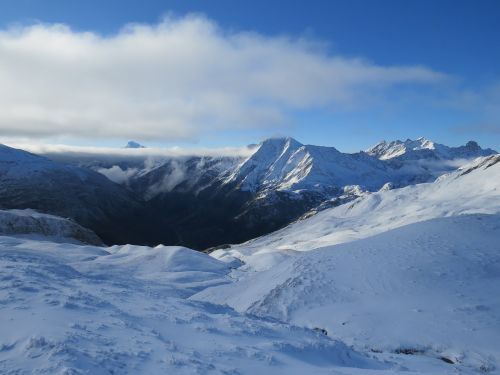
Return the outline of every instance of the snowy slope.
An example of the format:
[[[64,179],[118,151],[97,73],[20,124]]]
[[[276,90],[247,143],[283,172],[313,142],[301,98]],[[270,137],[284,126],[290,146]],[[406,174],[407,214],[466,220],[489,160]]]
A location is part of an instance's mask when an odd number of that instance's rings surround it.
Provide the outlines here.
[[[191,298],[216,303],[227,304],[239,311],[277,319],[310,328],[317,327],[361,350],[385,353],[407,353],[420,357],[453,362],[448,371],[442,369],[440,373],[496,372],[500,363],[500,301],[498,294],[500,287],[500,215],[483,215],[477,214],[436,219],[412,224],[365,239],[302,253],[282,262],[267,271],[247,274],[235,283],[207,289]]]
[[[191,301],[186,298],[204,287],[229,282],[228,267],[205,254],[182,248],[143,248],[127,246],[107,249],[0,237],[0,373],[6,374],[172,374],[371,374],[391,373],[399,365],[393,361],[386,362],[356,352],[340,342],[309,329],[297,327],[277,321],[239,314],[230,308],[203,302]]]
[[[434,218],[474,213],[485,213],[489,214],[500,213],[500,154],[484,158],[480,158],[456,171],[443,176],[434,183],[414,185],[399,189],[385,190],[364,196],[352,202],[333,208],[325,210],[305,220],[298,221],[281,230],[226,250],[218,250],[211,255],[221,259],[236,257],[259,268],[271,266],[275,256],[279,262],[287,254],[350,241],[366,237],[408,224]],[[265,265],[264,257],[268,257],[269,265]]]
[[[43,238],[48,237],[56,241],[74,241],[94,245],[102,245],[102,242],[97,235],[90,230],[79,225],[73,221],[52,215],[45,214],[29,209],[23,210],[0,210],[0,235],[4,236],[9,235],[37,237]]]

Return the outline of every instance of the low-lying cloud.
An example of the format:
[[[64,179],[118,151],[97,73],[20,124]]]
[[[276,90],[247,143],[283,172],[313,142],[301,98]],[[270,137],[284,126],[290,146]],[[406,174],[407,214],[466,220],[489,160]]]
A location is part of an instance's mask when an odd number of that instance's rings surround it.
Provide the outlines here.
[[[81,146],[50,144],[32,143],[16,143],[8,142],[9,146],[27,151],[35,154],[61,158],[67,157],[69,158],[94,159],[127,160],[136,159],[153,161],[157,159],[198,156],[225,157],[223,156],[240,157],[247,157],[253,154],[257,148],[253,147],[232,147],[210,148],[204,147],[192,148],[184,147],[146,148],[134,149],[124,148],[102,147]]]
[[[128,168],[124,170],[118,165],[114,165],[109,168],[100,168],[96,171],[106,176],[110,180],[116,183],[121,184],[127,184],[129,180],[133,177],[139,172],[139,168]]]
[[[222,30],[213,22],[201,16],[189,16],[181,18],[166,18],[157,25],[128,25],[114,35],[104,36],[91,32],[75,31],[64,25],[41,24],[13,27],[0,32],[0,130],[4,136],[36,138],[59,136],[98,138],[182,140],[200,138],[205,132],[278,126],[288,122],[290,113],[297,110],[363,105],[367,98],[379,95],[401,84],[433,85],[447,79],[446,75],[421,66],[381,66],[359,59],[332,55],[316,41],[284,37],[270,37],[257,34]]]
[[[169,164],[170,170],[163,177],[160,181],[150,186],[149,187],[145,195],[145,199],[148,200],[161,193],[165,192],[169,192],[173,190],[176,186],[185,180],[186,176],[186,166],[184,163],[174,160]]]

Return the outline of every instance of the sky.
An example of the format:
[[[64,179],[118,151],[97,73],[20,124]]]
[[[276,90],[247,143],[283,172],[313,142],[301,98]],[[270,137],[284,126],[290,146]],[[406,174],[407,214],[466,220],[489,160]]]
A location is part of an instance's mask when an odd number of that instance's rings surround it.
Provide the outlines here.
[[[382,0],[250,1],[228,0],[130,1],[0,0],[0,140],[119,147],[131,138],[149,146],[214,147],[246,145],[273,136],[292,136],[303,143],[334,146],[343,151],[359,151],[381,140],[426,137],[440,143],[457,146],[473,138],[485,147],[500,148],[500,2],[496,0],[461,1],[457,0]]]

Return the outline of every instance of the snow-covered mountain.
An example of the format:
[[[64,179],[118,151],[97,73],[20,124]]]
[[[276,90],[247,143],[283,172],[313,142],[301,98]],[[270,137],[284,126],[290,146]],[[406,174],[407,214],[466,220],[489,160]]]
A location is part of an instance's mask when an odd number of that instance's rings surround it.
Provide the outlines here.
[[[382,142],[366,151],[352,154],[340,152],[333,147],[325,147],[302,144],[292,138],[277,138],[263,141],[256,152],[235,169],[226,182],[237,182],[241,190],[254,191],[295,191],[308,190],[327,191],[333,187],[337,189],[353,185],[358,185],[369,191],[377,190],[390,181],[394,185],[401,186],[408,185],[410,181],[429,182],[438,176],[457,167],[456,163],[447,163],[438,161],[456,161],[460,163],[479,157],[493,155],[496,151],[489,149],[483,150],[476,142],[470,141],[465,146],[450,147],[435,143],[424,138],[404,141]],[[412,165],[403,165],[389,159],[412,161]],[[437,161],[433,164],[429,159]]]
[[[390,142],[383,141],[368,149],[366,153],[381,160],[387,160],[396,158],[416,160],[414,159],[430,158],[447,160],[460,159],[468,159],[483,156],[488,156],[498,153],[491,149],[483,149],[474,141],[469,141],[466,145],[457,147],[449,147],[445,145],[439,144],[422,137],[415,140],[408,139],[405,141],[398,140]]]
[[[253,258],[261,264],[263,257],[255,256],[261,252],[272,258],[270,252],[284,252],[279,257],[294,251],[303,251],[351,241],[381,233],[405,225],[429,219],[467,214],[500,214],[500,154],[477,159],[451,173],[444,175],[435,182],[408,186],[400,189],[384,190],[363,196],[351,202],[325,210],[305,220],[298,221],[274,233],[225,250],[218,250],[213,255],[219,258],[228,257],[236,257],[251,264]]]
[[[91,168],[124,187],[141,205],[141,214],[134,213],[132,220],[139,223],[140,234],[135,239],[142,244],[155,245],[159,243],[183,245],[198,249],[245,241],[278,229],[304,216],[310,216],[326,208],[339,205],[380,189],[385,189],[432,181],[444,173],[451,171],[471,158],[495,152],[491,150],[483,150],[473,143],[457,148],[450,148],[421,139],[404,143],[407,150],[398,157],[386,158],[373,156],[373,152],[343,153],[332,147],[305,145],[291,138],[272,138],[252,147],[253,152],[249,157],[235,156],[208,156],[156,157],[131,150],[129,159],[124,155],[117,157],[95,154],[83,158],[78,154],[67,156],[66,160],[80,167]],[[135,220],[139,216],[146,219]]]
[[[302,144],[292,138],[278,138],[265,140],[253,155],[243,162],[230,176],[225,183],[237,183],[242,190],[255,192],[270,191],[291,191],[310,190],[327,191],[333,188],[340,188],[350,185],[362,185],[369,189],[377,189],[392,178],[384,163],[383,163],[363,153],[351,154],[342,153],[333,147],[326,147],[307,145]]]
[[[310,215],[327,207],[335,206],[383,188],[406,186],[412,184],[431,181],[474,157],[496,153],[491,150],[483,150],[473,143],[457,148],[450,148],[421,139],[413,142],[428,151],[433,147],[433,158],[425,153],[383,160],[364,152],[352,154],[342,153],[332,147],[304,145],[292,138],[276,138],[265,140],[255,148],[255,152],[246,159],[226,157],[197,157],[167,160],[159,163],[153,168],[138,171],[127,182],[134,191],[148,200],[148,204],[163,211],[173,212],[173,220],[164,223],[165,227],[178,227],[177,222],[183,222],[186,227],[175,229],[181,238],[186,238],[188,234],[182,234],[187,226],[191,234],[201,228],[210,228],[210,232],[194,236],[207,239],[214,234],[224,239],[218,243],[238,242],[280,228],[305,214]],[[186,212],[179,208],[179,202],[185,202],[183,206],[190,209]],[[214,239],[207,242],[215,244],[219,242]],[[197,247],[198,243],[188,244]],[[200,217],[207,220],[200,222]]]
[[[112,182],[101,174],[86,168],[59,163],[24,151],[0,145],[0,209],[35,209],[41,212],[71,218],[80,224],[93,230],[105,241],[112,243],[126,240],[126,234],[130,232],[132,224],[129,220],[139,208],[138,204],[128,190],[121,186]],[[128,238],[133,241],[133,236]]]

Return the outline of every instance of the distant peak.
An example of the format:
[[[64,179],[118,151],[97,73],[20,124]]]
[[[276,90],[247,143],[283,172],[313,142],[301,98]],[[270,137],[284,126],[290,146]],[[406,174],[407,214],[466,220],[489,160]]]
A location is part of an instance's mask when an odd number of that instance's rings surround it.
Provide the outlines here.
[[[414,140],[408,138],[404,141],[399,140],[388,142],[384,140],[365,151],[370,155],[378,158],[382,160],[389,159],[400,156],[408,152],[421,150],[425,149],[430,150],[434,150],[440,145],[436,145],[435,143],[424,137],[420,137]]]
[[[124,148],[133,149],[137,149],[144,148],[146,147],[134,141],[129,141],[125,146]]]
[[[470,140],[472,141],[468,141],[465,146],[466,147],[469,149],[474,150],[480,150],[481,148],[477,142]]]
[[[498,152],[494,150],[489,148],[484,149],[475,141],[469,140],[464,146],[460,146],[455,149],[461,151],[459,152],[463,152],[467,154],[482,156],[487,156],[495,154]]]
[[[409,138],[404,142],[405,145],[409,145],[415,147],[415,146],[420,145],[425,148],[430,148],[424,146],[430,146],[431,148],[434,144],[434,142],[424,137],[419,137],[414,140]]]
[[[434,143],[428,139],[424,137],[419,137],[415,139],[407,138],[403,141],[404,140],[397,139],[392,141],[382,140],[367,150],[373,150],[378,148],[387,147],[404,146],[415,147],[419,145],[433,145]]]

